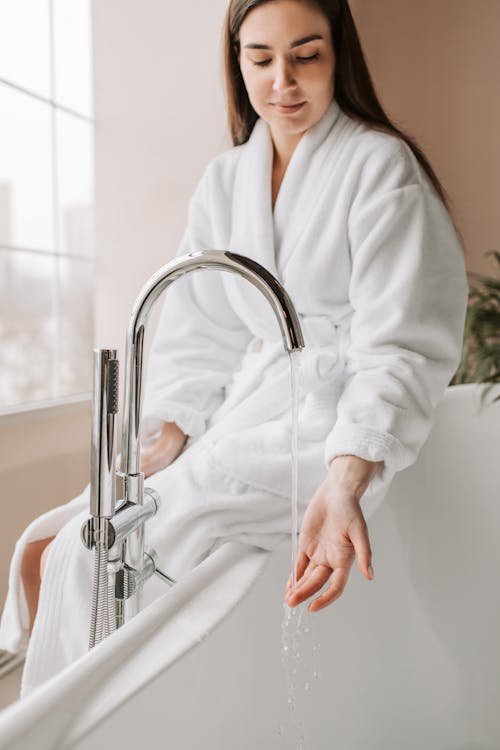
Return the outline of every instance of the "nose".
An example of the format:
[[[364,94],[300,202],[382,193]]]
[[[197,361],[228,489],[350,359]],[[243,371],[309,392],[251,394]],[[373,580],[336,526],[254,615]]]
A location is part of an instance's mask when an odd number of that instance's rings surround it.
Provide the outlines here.
[[[280,92],[296,85],[296,83],[290,63],[286,60],[278,60],[276,64],[273,86],[273,90]]]

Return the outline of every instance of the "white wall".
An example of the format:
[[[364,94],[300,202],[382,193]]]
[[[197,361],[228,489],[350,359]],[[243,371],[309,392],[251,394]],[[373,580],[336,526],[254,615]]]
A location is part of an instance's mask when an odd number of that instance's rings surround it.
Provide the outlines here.
[[[105,348],[118,348],[122,354],[127,323],[135,299],[144,281],[175,254],[185,226],[189,198],[210,158],[231,145],[227,131],[222,70],[222,27],[227,1],[223,0],[196,0],[186,3],[161,0],[100,0],[94,2],[93,18],[96,129],[97,265],[96,312],[97,346]],[[147,334],[146,346],[151,340],[151,329]]]
[[[93,48],[94,59],[97,251],[96,330],[95,346],[120,349],[123,375],[125,332],[134,300],[146,279],[175,254],[185,226],[188,200],[210,157],[231,146],[226,130],[220,40],[226,0],[196,0],[186,3],[163,0],[95,0],[93,4]],[[0,417],[2,523],[0,527],[0,607],[7,590],[8,566],[17,537],[33,518],[77,495],[89,480],[90,403],[81,403]],[[146,350],[151,340],[152,329],[146,340]],[[123,385],[119,404],[122,410]]]

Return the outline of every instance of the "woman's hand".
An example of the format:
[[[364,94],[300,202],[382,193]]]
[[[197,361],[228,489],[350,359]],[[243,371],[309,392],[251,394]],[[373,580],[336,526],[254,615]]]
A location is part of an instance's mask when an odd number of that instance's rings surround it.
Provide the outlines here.
[[[355,555],[361,572],[368,580],[373,580],[373,570],[371,566],[371,550],[367,527],[359,502],[370,480],[379,469],[383,462],[370,462],[355,456],[338,456],[332,461],[326,477],[312,498],[305,512],[299,537],[299,552],[296,570],[297,585],[293,590],[292,575],[287,582],[285,600],[289,606],[296,606],[321,589],[330,577],[329,588],[309,604],[308,611],[316,611],[330,604],[343,593]]]
[[[172,463],[182,451],[188,437],[174,422],[165,422],[159,437],[157,441],[150,446],[144,447],[141,451],[141,471],[144,472],[146,478],[159,471]]]

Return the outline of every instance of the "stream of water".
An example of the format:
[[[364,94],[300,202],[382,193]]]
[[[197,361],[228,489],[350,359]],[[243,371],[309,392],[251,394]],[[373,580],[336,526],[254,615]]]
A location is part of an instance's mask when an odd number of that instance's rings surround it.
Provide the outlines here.
[[[291,609],[285,602],[283,605],[283,616],[281,632],[281,661],[285,674],[287,686],[287,704],[290,711],[293,724],[295,746],[296,750],[306,750],[304,722],[297,713],[297,695],[299,685],[303,685],[304,691],[310,691],[316,679],[320,677],[318,662],[319,654],[319,643],[313,643],[311,652],[311,629],[308,622],[307,601]],[[296,587],[296,567],[298,556],[298,443],[299,373],[301,362],[301,352],[295,351],[290,354],[292,420],[291,443],[291,572],[293,587]],[[277,732],[280,737],[284,738],[284,727],[281,723]],[[292,747],[288,740],[287,747]]]
[[[292,473],[291,482],[291,562],[293,587],[296,587],[296,566],[298,555],[298,535],[299,531],[298,526],[298,421],[299,395],[299,379],[298,374],[301,364],[301,351],[294,351],[289,353],[290,362],[291,384],[292,425],[291,438],[291,469]]]

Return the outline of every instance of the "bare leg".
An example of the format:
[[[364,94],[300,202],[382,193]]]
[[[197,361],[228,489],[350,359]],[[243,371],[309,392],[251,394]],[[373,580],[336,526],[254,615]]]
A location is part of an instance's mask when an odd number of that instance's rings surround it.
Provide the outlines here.
[[[37,610],[39,594],[41,582],[42,566],[42,554],[46,548],[55,537],[51,537],[33,542],[27,544],[21,564],[21,574],[27,601],[29,613],[29,634],[31,634]]]

